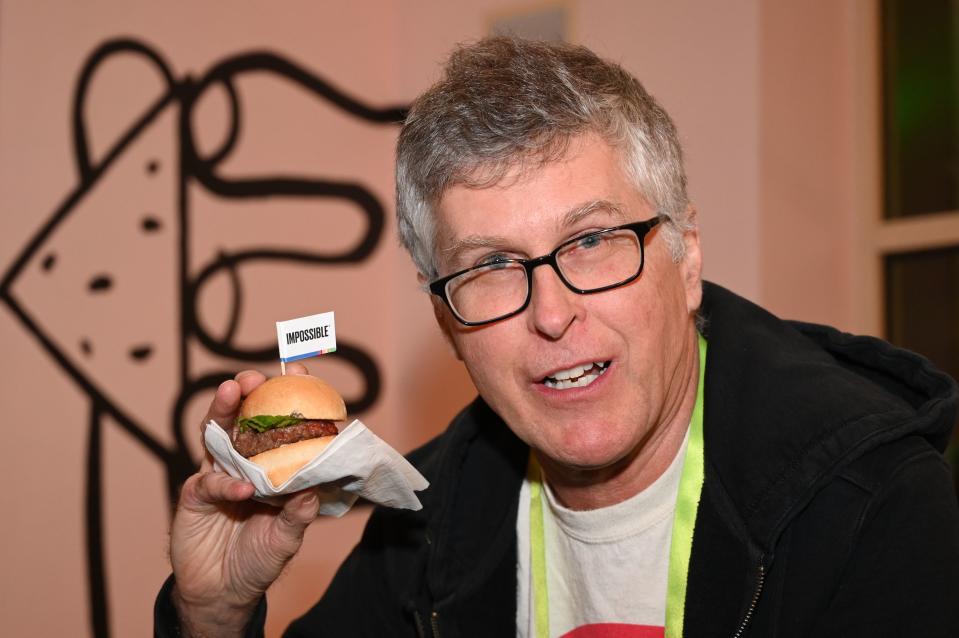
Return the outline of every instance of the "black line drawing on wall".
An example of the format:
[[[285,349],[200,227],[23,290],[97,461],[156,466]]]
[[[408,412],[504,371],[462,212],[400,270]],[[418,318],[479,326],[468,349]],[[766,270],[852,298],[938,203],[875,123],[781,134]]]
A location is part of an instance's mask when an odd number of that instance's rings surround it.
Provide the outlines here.
[[[240,266],[271,261],[312,267],[363,262],[375,251],[382,234],[385,210],[374,194],[357,182],[280,175],[239,179],[221,175],[219,169],[234,149],[243,132],[241,104],[235,82],[248,73],[270,74],[358,119],[374,125],[396,125],[406,116],[404,107],[373,108],[362,103],[308,70],[270,52],[251,52],[225,58],[199,78],[176,77],[159,53],[144,43],[129,39],[107,40],[89,55],[78,78],[72,107],[73,145],[79,182],[25,246],[0,280],[0,297],[60,367],[89,397],[85,516],[92,635],[109,636],[109,607],[103,539],[102,440],[106,416],[117,423],[163,466],[171,503],[184,479],[196,468],[185,443],[195,424],[183,424],[183,413],[191,398],[233,376],[231,371],[198,374],[191,362],[189,345],[198,343],[209,352],[242,362],[265,362],[277,359],[275,341],[252,347],[236,343],[236,329],[246,303]],[[198,182],[212,197],[250,199],[269,197],[324,198],[354,206],[366,220],[365,231],[352,247],[331,251],[255,247],[216,254],[203,263],[190,263],[191,205],[187,185]],[[92,158],[85,115],[89,88],[100,65],[114,56],[137,56],[149,62],[162,77],[167,90],[97,159]],[[229,102],[230,128],[221,147],[205,156],[199,152],[192,117],[198,102],[213,86],[225,92]],[[365,384],[360,396],[346,398],[349,413],[361,412],[374,404],[380,392],[380,372],[374,359],[359,344],[340,338],[333,356],[356,369]],[[233,291],[228,324],[224,334],[212,335],[200,320],[197,300],[201,290],[216,275],[225,275]],[[110,198],[110,183],[119,180],[136,180],[145,200],[118,204]],[[142,386],[175,389],[163,406],[142,404],[128,389]],[[123,304],[123,291],[131,286],[149,287],[158,304]],[[75,316],[49,310],[51,300],[69,296]],[[156,435],[156,428],[164,428],[172,446]]]

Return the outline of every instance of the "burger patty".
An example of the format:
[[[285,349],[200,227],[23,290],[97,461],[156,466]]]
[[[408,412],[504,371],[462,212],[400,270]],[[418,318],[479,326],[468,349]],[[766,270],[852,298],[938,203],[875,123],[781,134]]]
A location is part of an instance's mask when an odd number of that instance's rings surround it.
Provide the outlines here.
[[[320,420],[308,420],[292,426],[271,429],[261,433],[251,429],[241,432],[239,427],[234,426],[231,435],[233,445],[237,452],[243,456],[248,458],[283,445],[324,436],[334,436],[338,434],[338,429],[332,421]]]

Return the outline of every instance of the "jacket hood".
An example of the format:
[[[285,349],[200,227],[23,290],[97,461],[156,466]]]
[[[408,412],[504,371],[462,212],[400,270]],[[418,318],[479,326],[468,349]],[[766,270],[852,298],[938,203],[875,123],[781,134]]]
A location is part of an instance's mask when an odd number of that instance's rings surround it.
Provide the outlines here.
[[[714,284],[705,283],[702,311],[708,343],[704,398],[707,427],[704,432],[708,480],[718,481],[750,538],[761,553],[769,553],[781,530],[821,487],[849,463],[882,444],[910,435],[920,435],[940,451],[944,449],[956,419],[957,392],[955,383],[920,356],[871,337],[855,336],[824,326],[780,320],[759,307]]]

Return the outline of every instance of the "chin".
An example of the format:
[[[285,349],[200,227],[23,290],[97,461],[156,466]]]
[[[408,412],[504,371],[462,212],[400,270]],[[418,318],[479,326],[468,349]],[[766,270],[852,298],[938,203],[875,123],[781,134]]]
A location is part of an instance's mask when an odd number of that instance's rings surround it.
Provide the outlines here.
[[[543,450],[554,462],[571,469],[580,470],[597,470],[612,467],[629,457],[633,448],[624,441],[612,441],[605,437],[598,440],[594,437],[576,437],[554,448],[555,452],[549,453]]]

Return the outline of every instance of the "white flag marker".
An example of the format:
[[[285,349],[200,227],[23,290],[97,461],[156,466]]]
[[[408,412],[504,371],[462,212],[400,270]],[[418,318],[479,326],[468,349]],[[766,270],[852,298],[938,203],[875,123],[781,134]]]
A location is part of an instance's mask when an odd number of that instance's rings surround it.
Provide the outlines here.
[[[334,311],[284,321],[276,322],[279,351],[282,373],[285,374],[285,363],[333,352],[336,350]]]

